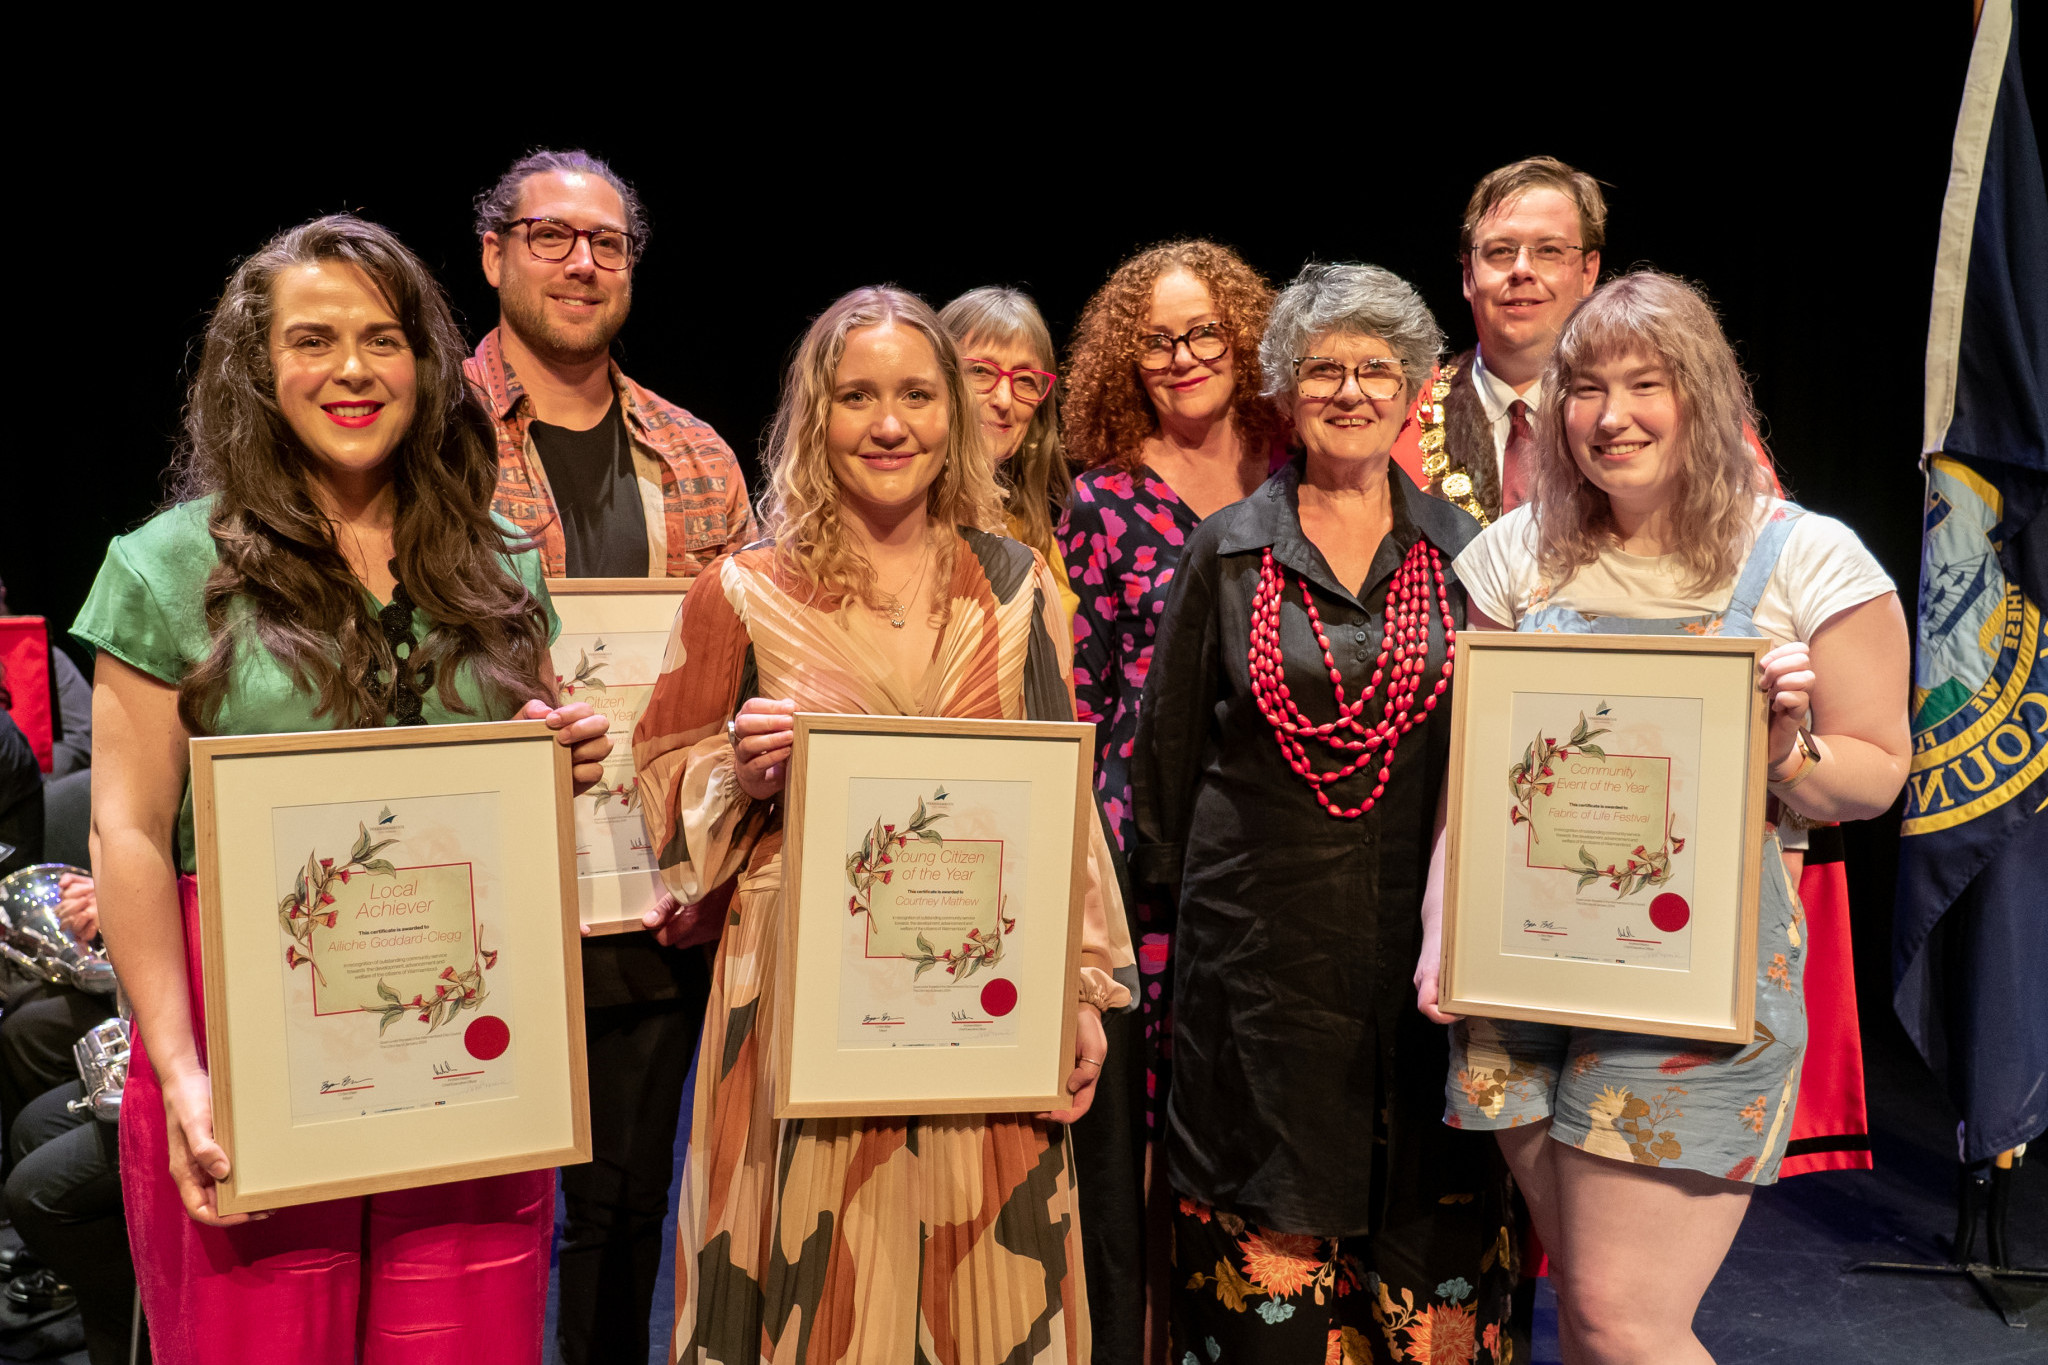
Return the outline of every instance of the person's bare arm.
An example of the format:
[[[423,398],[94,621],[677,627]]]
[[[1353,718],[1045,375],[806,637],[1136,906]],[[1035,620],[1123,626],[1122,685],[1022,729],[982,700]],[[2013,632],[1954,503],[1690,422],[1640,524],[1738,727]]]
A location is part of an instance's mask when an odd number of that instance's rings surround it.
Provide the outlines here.
[[[1896,593],[1889,593],[1829,617],[1807,642],[1789,642],[1770,651],[1760,661],[1760,687],[1770,695],[1772,708],[1768,755],[1772,777],[1795,773],[1794,739],[1802,719],[1811,708],[1810,727],[1824,758],[1792,788],[1774,788],[1782,801],[1812,820],[1843,821],[1872,818],[1889,808],[1904,784],[1910,760],[1909,695],[1910,650],[1903,612]]]
[[[1435,819],[1432,848],[1422,904],[1423,941],[1413,979],[1417,994],[1417,1009],[1434,1023],[1454,1024],[1461,1016],[1446,1014],[1440,1009],[1440,974],[1442,959],[1442,917],[1447,851],[1447,809],[1449,784],[1446,780],[1441,786]]]
[[[92,794],[93,868],[100,909],[100,930],[129,1000],[163,1092],[171,1173],[189,1217],[205,1225],[230,1226],[249,1221],[249,1215],[219,1215],[213,1183],[229,1174],[228,1156],[214,1139],[208,1075],[200,1062],[188,1000],[188,979],[175,859],[176,833],[188,765],[187,734],[177,714],[177,690],[102,652],[96,664],[94,693],[95,771]]]

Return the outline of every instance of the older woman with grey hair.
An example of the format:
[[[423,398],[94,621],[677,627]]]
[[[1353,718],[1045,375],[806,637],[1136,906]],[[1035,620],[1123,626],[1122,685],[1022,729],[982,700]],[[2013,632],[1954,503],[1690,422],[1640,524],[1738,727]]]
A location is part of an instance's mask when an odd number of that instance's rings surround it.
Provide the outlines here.
[[[1388,461],[1417,387],[1428,381],[1443,336],[1417,292],[1392,273],[1369,265],[1310,265],[1276,301],[1260,351],[1269,394],[1291,418],[1299,453],[1253,494],[1205,519],[1184,550],[1156,643],[1133,758],[1137,876],[1177,899],[1174,1080],[1166,1114],[1165,1173],[1176,1194],[1169,1358],[1207,1363],[1506,1359],[1516,1270],[1504,1165],[1482,1140],[1442,1125],[1446,1032],[1414,1011],[1409,972],[1422,949],[1420,913],[1447,766],[1452,644],[1467,609],[1450,562],[1480,528],[1466,513],[1417,491]]]

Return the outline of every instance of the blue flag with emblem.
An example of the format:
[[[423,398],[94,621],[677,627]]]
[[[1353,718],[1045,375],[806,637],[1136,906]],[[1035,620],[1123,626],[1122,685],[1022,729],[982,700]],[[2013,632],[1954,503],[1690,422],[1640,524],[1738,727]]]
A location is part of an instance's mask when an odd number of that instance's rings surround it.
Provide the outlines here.
[[[1938,250],[1927,359],[1923,463],[1927,476],[1913,707],[1913,752],[1903,824],[1894,935],[1895,1009],[1963,1115],[1962,1159],[1977,1162],[2041,1135],[2048,1127],[2048,647],[2042,608],[2048,604],[2048,193],[2021,77],[2013,0],[1987,0],[1980,17],[1958,122]]]

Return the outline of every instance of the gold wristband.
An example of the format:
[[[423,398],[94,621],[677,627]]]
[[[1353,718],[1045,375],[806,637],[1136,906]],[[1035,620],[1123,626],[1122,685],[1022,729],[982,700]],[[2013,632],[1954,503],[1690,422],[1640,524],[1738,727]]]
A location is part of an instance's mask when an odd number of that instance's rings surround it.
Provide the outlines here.
[[[1803,724],[1795,736],[1794,750],[1800,757],[1800,762],[1791,775],[1783,778],[1773,778],[1767,773],[1767,785],[1781,794],[1790,791],[1809,776],[1822,760],[1823,755],[1808,728]]]

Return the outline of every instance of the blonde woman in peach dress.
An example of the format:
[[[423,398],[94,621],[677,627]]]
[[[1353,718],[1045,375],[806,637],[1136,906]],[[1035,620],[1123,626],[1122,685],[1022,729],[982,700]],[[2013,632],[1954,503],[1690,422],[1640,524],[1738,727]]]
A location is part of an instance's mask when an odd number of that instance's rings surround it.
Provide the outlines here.
[[[1066,1125],[1087,1110],[1106,1050],[1100,1011],[1127,1007],[1135,963],[1100,828],[1092,849],[1069,1108],[1052,1114],[775,1120],[776,955],[789,943],[781,891],[782,791],[795,711],[1017,719],[1072,719],[1070,647],[1056,583],[1038,552],[984,528],[1001,525],[1000,504],[955,346],[924,303],[894,289],[860,289],[839,300],[813,324],[791,366],[770,447],[769,539],[707,567],[682,608],[662,679],[634,736],[641,791],[670,890],[685,907],[737,876],[717,951],[699,1062],[688,1173],[679,1216],[676,1359],[694,1361],[1087,1362],[1091,1348]],[[677,909],[663,936],[689,935],[691,911]]]

